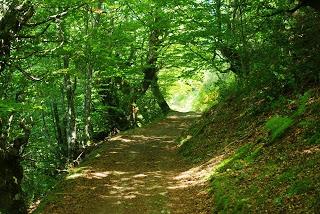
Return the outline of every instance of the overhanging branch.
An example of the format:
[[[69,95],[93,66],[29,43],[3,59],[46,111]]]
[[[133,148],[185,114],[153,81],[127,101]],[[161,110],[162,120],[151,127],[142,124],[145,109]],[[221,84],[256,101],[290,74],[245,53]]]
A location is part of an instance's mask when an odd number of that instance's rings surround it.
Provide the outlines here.
[[[65,16],[70,12],[74,10],[78,9],[86,5],[86,3],[84,3],[74,7],[70,7],[66,9],[62,12],[61,13],[50,16],[45,20],[35,23],[32,23],[26,24],[26,27],[36,27],[40,25],[45,24],[49,22],[53,21],[57,19],[59,19]]]
[[[51,25],[51,23],[48,23],[50,24],[46,24],[48,25],[39,33],[35,35],[19,35],[18,38],[26,39],[30,39],[39,37],[45,33]]]
[[[38,78],[40,77],[35,77],[29,73],[27,72],[19,66],[17,65],[15,66],[18,70],[19,71],[28,79],[32,81],[41,81],[45,78],[44,77]]]

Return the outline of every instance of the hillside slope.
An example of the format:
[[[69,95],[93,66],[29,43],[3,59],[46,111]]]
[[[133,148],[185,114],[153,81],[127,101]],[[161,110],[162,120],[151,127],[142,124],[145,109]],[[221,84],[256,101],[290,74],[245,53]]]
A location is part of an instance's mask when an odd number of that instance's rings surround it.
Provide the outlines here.
[[[279,96],[275,98],[267,96],[262,92],[243,95],[235,93],[204,114],[199,121],[192,126],[180,139],[180,151],[189,161],[197,163],[213,163],[210,181],[211,185],[210,189],[213,199],[214,213],[319,213],[320,207],[320,117],[320,95],[319,88],[300,95]]]

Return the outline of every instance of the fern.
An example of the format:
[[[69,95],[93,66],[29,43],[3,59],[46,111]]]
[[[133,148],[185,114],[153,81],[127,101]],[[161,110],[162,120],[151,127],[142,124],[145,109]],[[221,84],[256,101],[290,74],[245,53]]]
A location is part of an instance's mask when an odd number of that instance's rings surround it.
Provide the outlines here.
[[[276,116],[274,117],[273,117],[266,122],[265,126],[271,133],[271,141],[273,141],[282,137],[286,130],[292,126],[294,122],[294,120],[288,117]]]
[[[300,97],[299,102],[299,107],[295,113],[294,113],[293,117],[298,117],[304,114],[306,110],[307,104],[308,101],[311,96],[312,95],[310,91],[306,91],[308,92],[305,92],[303,96]]]

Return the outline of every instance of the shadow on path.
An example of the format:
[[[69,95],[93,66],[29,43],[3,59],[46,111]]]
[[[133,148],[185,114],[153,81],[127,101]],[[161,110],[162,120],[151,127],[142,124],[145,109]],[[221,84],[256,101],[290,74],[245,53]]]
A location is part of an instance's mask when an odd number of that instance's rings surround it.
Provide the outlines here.
[[[183,130],[187,128],[189,123],[199,115],[192,113],[179,113],[175,112],[169,114],[168,118],[144,128],[136,129],[115,137],[108,141],[101,151],[97,152],[94,157],[87,161],[64,181],[57,189],[50,197],[42,213],[109,214],[130,214],[191,213],[210,213],[209,199],[207,195],[205,184],[206,183],[201,175],[197,177],[192,174],[196,175],[191,166],[185,163],[176,153],[176,145],[175,140]],[[201,172],[202,169],[196,171]]]

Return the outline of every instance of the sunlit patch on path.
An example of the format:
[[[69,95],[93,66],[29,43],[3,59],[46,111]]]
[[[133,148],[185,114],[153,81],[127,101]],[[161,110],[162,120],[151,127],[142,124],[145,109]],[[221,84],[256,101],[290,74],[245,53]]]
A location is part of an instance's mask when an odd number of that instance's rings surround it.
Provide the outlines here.
[[[44,209],[44,213],[77,213],[114,214],[175,213],[210,213],[210,206],[211,202],[206,191],[206,180],[215,164],[219,161],[219,157],[199,166],[192,166],[187,164],[177,155],[175,140],[181,131],[185,130],[190,122],[195,119],[198,115],[190,113],[171,113],[168,118],[145,128],[133,130],[115,137],[106,143],[103,150],[86,162],[76,171],[67,177],[62,187],[57,188],[61,191],[56,191]]]

